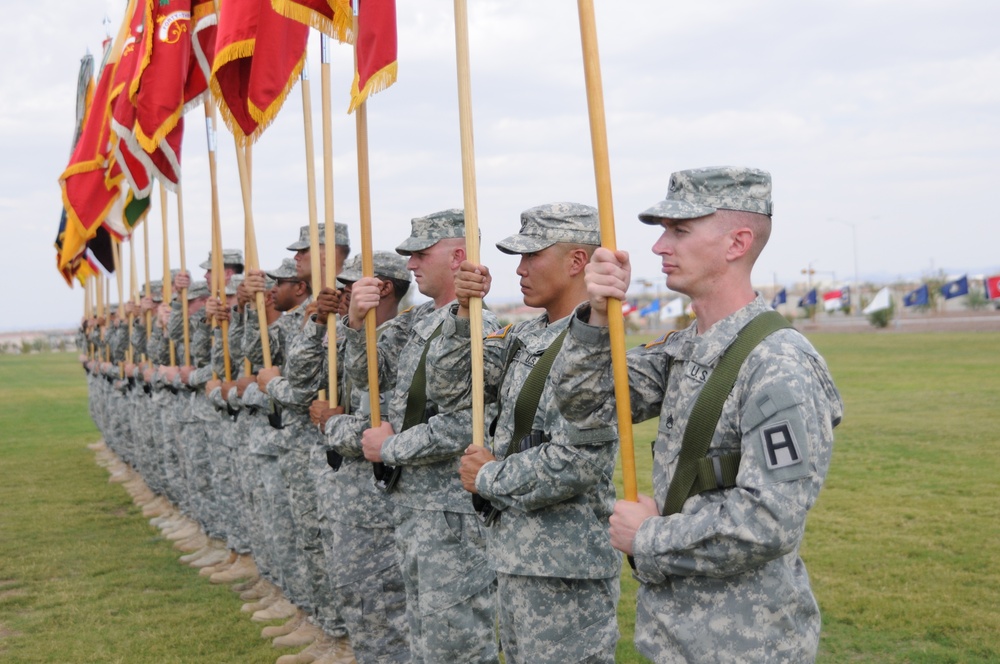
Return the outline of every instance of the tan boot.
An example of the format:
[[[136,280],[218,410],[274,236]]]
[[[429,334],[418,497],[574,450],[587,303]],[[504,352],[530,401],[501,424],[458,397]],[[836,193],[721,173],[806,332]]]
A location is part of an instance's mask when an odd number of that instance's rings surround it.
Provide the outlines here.
[[[209,539],[205,534],[199,532],[195,535],[189,538],[175,542],[173,547],[177,550],[185,553],[189,553],[197,550],[205,546]]]
[[[323,656],[329,651],[330,643],[327,636],[324,634],[310,645],[304,650],[296,654],[285,655],[278,658],[275,664],[309,664],[316,661]]]
[[[305,619],[300,626],[292,632],[284,636],[275,638],[272,642],[273,647],[302,647],[312,643],[323,635],[322,630]]]
[[[165,538],[175,542],[187,539],[200,533],[201,529],[197,523],[189,520],[188,522],[163,534]]]
[[[250,619],[256,622],[267,622],[275,620],[285,620],[295,616],[299,609],[287,599],[281,599],[267,607],[254,613]]]
[[[225,559],[214,565],[202,567],[199,572],[199,576],[208,577],[217,572],[221,572],[227,570],[235,563],[239,555],[232,551],[228,551]]]
[[[268,639],[284,636],[293,632],[306,620],[306,614],[300,610],[291,618],[281,625],[275,625],[264,627],[261,633],[261,637]]]
[[[173,506],[162,496],[157,496],[156,499],[145,505],[142,510],[143,516],[148,519],[155,519],[170,514],[173,510]],[[157,524],[151,524],[155,526]]]
[[[206,545],[199,549],[193,552],[180,556],[178,560],[184,564],[188,564],[207,554],[211,553],[216,549],[206,542]]]
[[[255,601],[266,595],[272,585],[274,585],[262,577],[253,583],[248,585],[245,590],[239,591],[239,597],[245,601]],[[234,591],[239,586],[234,586]]]
[[[216,584],[230,583],[241,579],[252,578],[260,574],[250,555],[246,554],[237,556],[237,560],[225,570],[217,572],[211,575],[210,579],[211,583]]]
[[[201,570],[202,568],[214,566],[225,560],[228,556],[228,550],[213,545],[214,551],[190,563],[189,566]]]
[[[330,645],[323,655],[314,660],[315,664],[357,664],[350,641],[348,637],[330,637]]]
[[[272,604],[285,598],[276,586],[273,590],[255,602],[249,602],[241,606],[241,611],[247,613],[253,614],[267,608]]]

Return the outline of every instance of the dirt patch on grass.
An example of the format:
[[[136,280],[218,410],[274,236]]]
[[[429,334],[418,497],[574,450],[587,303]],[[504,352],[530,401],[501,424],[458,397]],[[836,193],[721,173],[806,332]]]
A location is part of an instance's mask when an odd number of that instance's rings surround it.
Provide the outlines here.
[[[25,590],[21,589],[11,589],[7,590],[0,590],[0,601],[5,600],[11,598],[18,597],[22,596],[26,594]]]
[[[6,627],[3,623],[0,623],[0,639],[1,639],[13,636],[17,636],[21,633]]]

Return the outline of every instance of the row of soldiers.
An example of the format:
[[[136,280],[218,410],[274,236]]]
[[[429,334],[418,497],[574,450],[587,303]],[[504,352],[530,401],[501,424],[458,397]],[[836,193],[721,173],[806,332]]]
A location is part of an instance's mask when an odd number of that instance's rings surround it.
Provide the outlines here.
[[[235,584],[256,621],[286,620],[263,630],[279,646],[308,646],[278,662],[496,662],[501,647],[508,662],[614,662],[621,556],[611,547],[606,524],[616,498],[612,478],[618,442],[613,427],[583,436],[566,425],[553,405],[545,371],[533,368],[564,331],[571,311],[587,298],[582,273],[600,239],[597,211],[589,206],[559,202],[523,212],[521,231],[496,245],[504,252],[523,256],[518,272],[525,303],[545,312],[529,322],[503,327],[488,309],[483,315],[488,448],[472,447],[469,298],[481,296],[487,267],[466,262],[464,214],[454,208],[412,220],[410,236],[392,252],[374,252],[375,277],[362,277],[359,256],[349,259],[347,227],[336,224],[338,288],[311,294],[309,227],[287,248],[295,254],[274,271],[245,273],[239,251],[224,251],[227,303],[209,297],[212,257],[203,264],[206,282],[192,282],[184,272],[174,275],[173,292],[188,292],[190,364],[175,361],[184,350],[182,306],[155,295],[81,331],[96,360],[89,360],[91,412],[116,460],[115,477],[128,483],[147,514],[186,555],[181,557],[215,582]],[[382,422],[372,427],[365,319],[372,309],[377,323],[378,400]],[[329,373],[327,319],[336,320],[337,406],[320,397]],[[264,292],[272,367],[266,368],[254,298]],[[399,312],[412,278],[429,301]],[[227,324],[231,382],[224,378],[223,321]],[[147,335],[143,316],[146,310],[156,313]],[[129,347],[144,362],[126,363]]]
[[[490,311],[483,311],[484,422],[472,416],[471,307],[489,293],[493,277],[487,266],[466,261],[463,212],[447,210],[412,220],[411,233],[392,253],[376,253],[375,277],[365,277],[347,258],[346,229],[338,228],[337,272],[344,287],[310,296],[307,230],[290,247],[296,259],[267,274],[250,270],[227,302],[199,302],[205,287],[177,278],[192,298],[191,366],[170,369],[165,347],[183,338],[179,304],[160,305],[159,331],[143,349],[150,363],[117,370],[126,334],[119,327],[103,333],[113,361],[90,365],[93,412],[125,480],[141,475],[131,486],[167,535],[191,551],[186,560],[220,583],[248,577],[242,587],[257,620],[286,619],[263,630],[279,644],[312,644],[278,662],[497,662],[501,647],[506,662],[613,662],[618,633],[616,614],[622,554],[627,554],[638,582],[635,641],[640,652],[658,662],[806,662],[816,658],[820,613],[799,551],[807,517],[825,480],[843,404],[825,363],[814,347],[752,289],[751,272],[771,233],[771,175],[764,170],[713,166],[672,173],[666,198],[638,216],[662,233],[652,246],[669,288],[688,296],[697,319],[688,327],[628,351],[626,366],[632,421],[659,418],[653,453],[653,495],[617,501],[612,479],[617,449],[615,382],[623,383],[611,366],[609,300],[624,300],[632,273],[628,253],[601,248],[597,210],[574,202],[543,205],[521,213],[521,230],[496,244],[500,251],[521,256],[516,273],[525,304],[542,311],[535,319],[502,327]],[[224,369],[220,328],[208,319],[228,324],[232,367],[248,365],[233,383],[211,379]],[[266,369],[254,302],[264,293],[272,366]],[[337,405],[319,397],[331,356],[337,361]],[[428,302],[398,312],[411,275]],[[475,426],[483,426],[486,447],[471,444]]]

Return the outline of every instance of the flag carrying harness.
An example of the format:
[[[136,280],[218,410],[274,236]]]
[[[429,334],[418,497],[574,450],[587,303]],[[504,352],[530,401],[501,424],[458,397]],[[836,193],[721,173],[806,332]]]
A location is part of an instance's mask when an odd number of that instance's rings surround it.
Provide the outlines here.
[[[772,333],[793,326],[777,311],[768,311],[760,314],[741,329],[733,343],[727,348],[697,398],[685,429],[677,466],[668,489],[662,513],[663,516],[679,513],[688,498],[701,492],[735,486],[741,456],[739,452],[712,457],[706,456],[724,405],[735,384],[739,371],[750,352],[764,339]]]

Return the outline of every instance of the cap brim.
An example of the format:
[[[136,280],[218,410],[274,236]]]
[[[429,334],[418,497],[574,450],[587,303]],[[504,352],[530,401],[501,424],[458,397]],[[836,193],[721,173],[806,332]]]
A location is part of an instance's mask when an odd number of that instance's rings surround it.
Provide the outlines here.
[[[421,251],[429,248],[438,242],[440,238],[432,238],[434,239],[409,237],[395,249],[397,253],[404,256],[408,256],[417,251]]]
[[[517,255],[537,252],[555,244],[557,241],[548,239],[519,234],[515,234],[495,244],[497,248],[504,253],[512,255]]]
[[[361,274],[349,271],[344,271],[336,277],[336,280],[342,283],[346,284],[350,284],[355,282],[359,280],[362,276]]]
[[[207,260],[199,264],[199,268],[206,270],[212,269],[212,266],[210,261]]]
[[[717,209],[713,207],[677,200],[664,200],[644,211],[638,215],[639,220],[647,224],[657,224],[664,219],[680,220],[701,218],[715,213]]]

